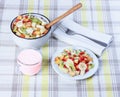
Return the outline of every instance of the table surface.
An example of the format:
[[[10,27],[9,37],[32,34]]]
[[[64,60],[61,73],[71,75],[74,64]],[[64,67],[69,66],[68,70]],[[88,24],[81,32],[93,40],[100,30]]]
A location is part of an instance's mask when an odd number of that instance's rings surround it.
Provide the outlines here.
[[[120,97],[120,49],[120,1],[118,0],[0,0],[0,97],[67,97],[65,96],[72,97]],[[46,45],[44,45],[41,49],[43,56],[43,63],[41,71],[35,76],[26,76],[22,74],[19,70],[16,62],[16,58],[18,54],[22,49],[15,45],[15,44],[11,38],[10,24],[12,19],[19,14],[28,12],[32,12],[41,13],[47,16],[51,20],[58,16],[79,2],[83,3],[83,7],[75,12],[68,17],[70,17],[79,24],[92,29],[100,32],[105,33],[112,35],[114,39],[110,46],[106,49],[100,58],[100,62],[98,71],[92,77],[85,80],[75,81],[68,80],[61,77],[53,70],[50,61],[51,57],[55,52],[58,47],[63,47],[68,45],[64,43],[51,37]]]

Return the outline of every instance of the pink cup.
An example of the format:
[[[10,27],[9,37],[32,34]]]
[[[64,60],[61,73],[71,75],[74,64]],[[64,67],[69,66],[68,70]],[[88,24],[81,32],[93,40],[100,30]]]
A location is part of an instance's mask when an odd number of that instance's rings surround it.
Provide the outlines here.
[[[23,51],[18,55],[17,62],[20,66],[19,68],[22,73],[26,75],[34,75],[38,73],[40,71],[42,63],[42,57],[40,53],[36,51],[31,49],[28,49]]]

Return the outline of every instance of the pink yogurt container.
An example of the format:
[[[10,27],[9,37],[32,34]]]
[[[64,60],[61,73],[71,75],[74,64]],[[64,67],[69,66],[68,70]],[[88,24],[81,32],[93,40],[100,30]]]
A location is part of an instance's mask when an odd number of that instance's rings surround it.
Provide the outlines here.
[[[40,71],[42,63],[42,57],[40,53],[32,49],[25,49],[27,50],[23,50],[22,53],[21,51],[17,58],[17,62],[19,65],[20,66],[19,69],[23,74],[28,75],[34,75],[38,73]]]

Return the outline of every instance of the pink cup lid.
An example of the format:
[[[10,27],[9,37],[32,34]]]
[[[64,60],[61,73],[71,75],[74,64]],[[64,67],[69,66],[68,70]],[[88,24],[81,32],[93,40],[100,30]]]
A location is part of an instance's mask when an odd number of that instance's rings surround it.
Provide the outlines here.
[[[42,59],[42,57],[40,53],[32,49],[27,49],[23,51],[18,55],[17,61],[25,65],[35,65],[39,63],[41,63]]]

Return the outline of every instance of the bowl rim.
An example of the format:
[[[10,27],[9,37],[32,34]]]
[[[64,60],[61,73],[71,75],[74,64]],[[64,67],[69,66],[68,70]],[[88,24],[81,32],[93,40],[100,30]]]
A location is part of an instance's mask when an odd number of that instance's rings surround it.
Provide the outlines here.
[[[24,14],[20,14],[13,19],[10,25],[10,28],[13,34],[19,38],[25,39],[28,40],[32,40],[41,38],[45,36],[50,32],[51,28],[51,26],[49,29],[47,33],[42,36],[34,38],[23,38],[15,34],[12,29],[12,25],[15,19],[20,15],[23,16],[21,15],[31,14],[35,15],[33,14],[39,15],[47,19],[50,24],[50,20],[44,15],[39,13],[22,13]]]

